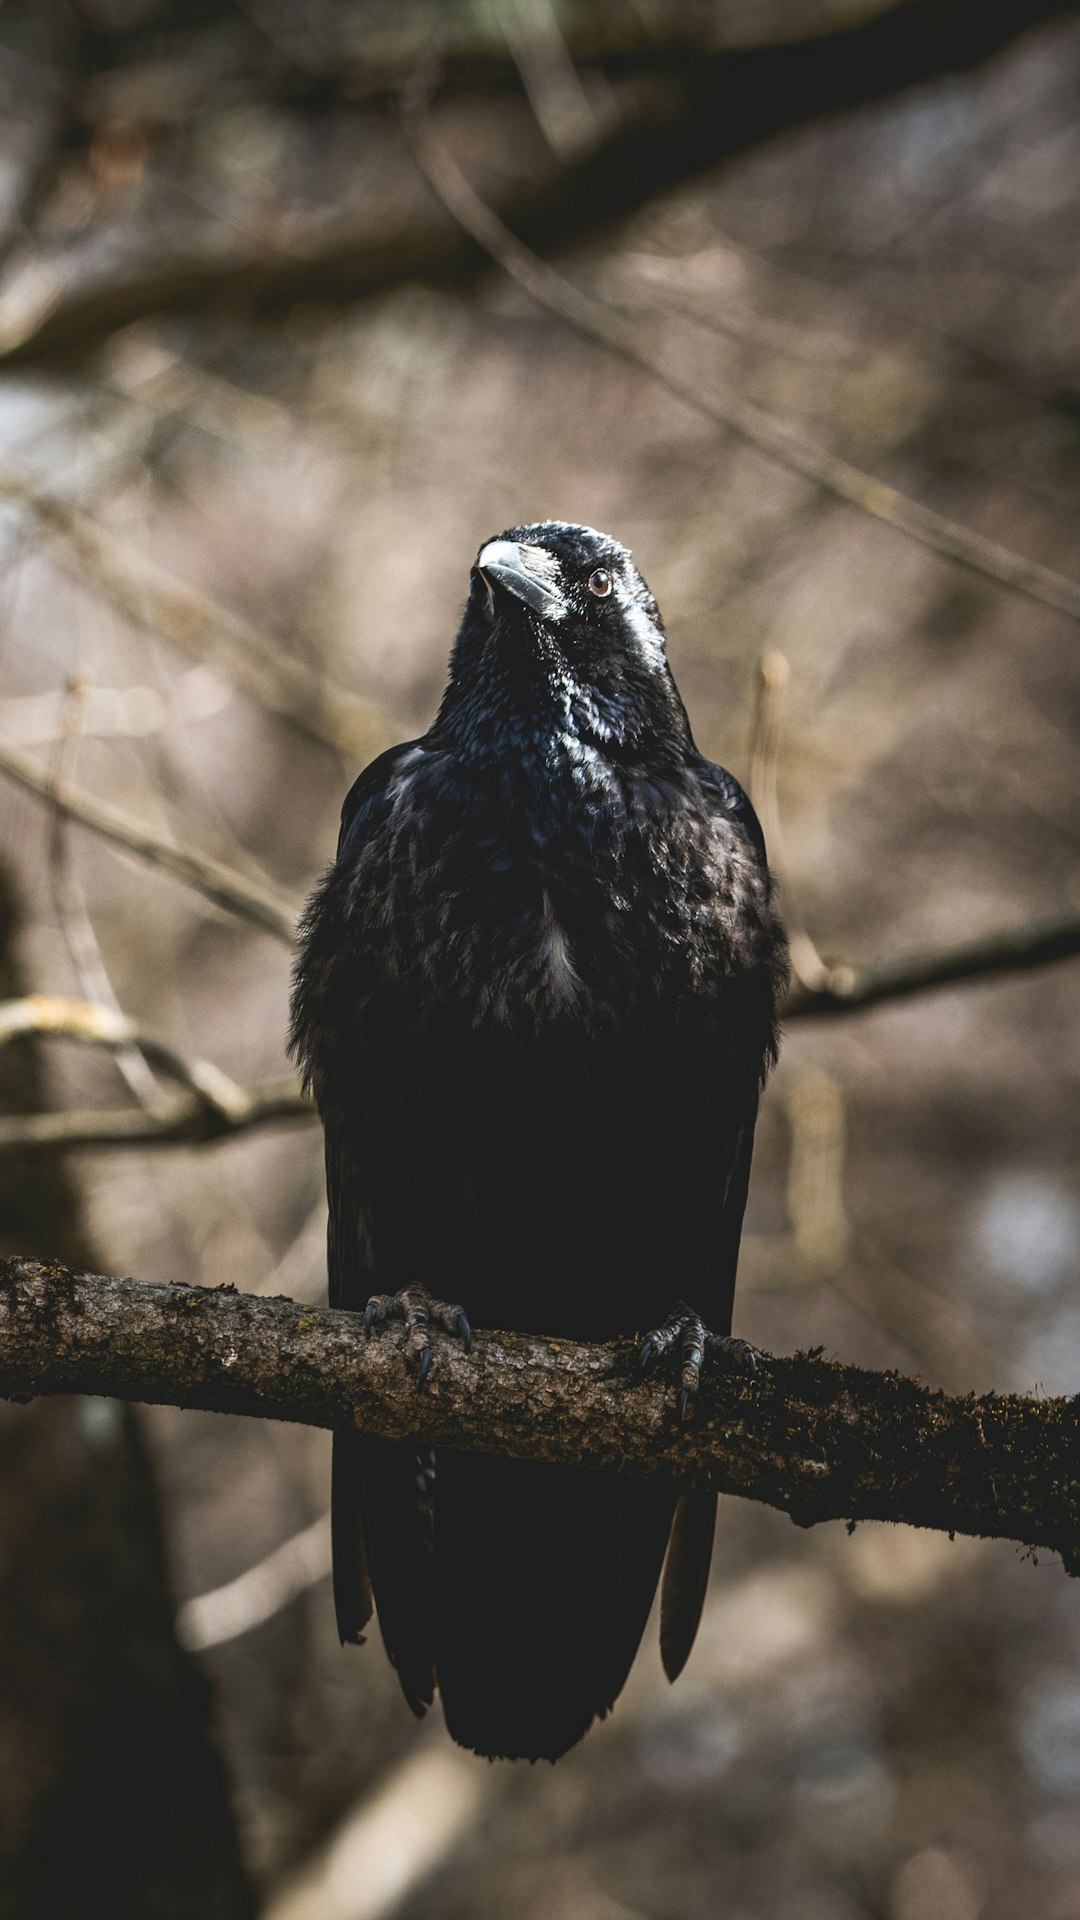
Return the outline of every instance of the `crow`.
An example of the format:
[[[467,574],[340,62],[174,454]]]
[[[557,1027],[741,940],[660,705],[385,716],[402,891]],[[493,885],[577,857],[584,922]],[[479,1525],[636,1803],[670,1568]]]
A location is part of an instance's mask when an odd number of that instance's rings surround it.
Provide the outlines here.
[[[426,735],[386,751],[360,774],[344,802],[336,857],[300,923],[290,1042],[318,1106],[325,1134],[330,1304],[363,1313],[369,1331],[398,1320],[421,1384],[431,1362],[433,1329],[469,1345],[473,1323],[593,1341],[642,1332],[641,1368],[666,1360],[679,1376],[678,1416],[689,1419],[709,1327],[728,1336],[759,1092],[777,1051],[776,1009],[786,980],[786,948],[757,817],[736,779],[698,753],[667,662],[660,610],[625,547],[588,527],[551,520],[512,528],[480,548],[438,715]],[[340,1433],[334,1437],[332,1511],[335,1604],[341,1642],[360,1643],[373,1610],[408,1704],[421,1716],[438,1690],[451,1737],[483,1756],[557,1759],[610,1709],[629,1674],[662,1571],[661,1658],[670,1679],[682,1669],[697,1630],[711,1559],[716,1498],[615,1476]]]

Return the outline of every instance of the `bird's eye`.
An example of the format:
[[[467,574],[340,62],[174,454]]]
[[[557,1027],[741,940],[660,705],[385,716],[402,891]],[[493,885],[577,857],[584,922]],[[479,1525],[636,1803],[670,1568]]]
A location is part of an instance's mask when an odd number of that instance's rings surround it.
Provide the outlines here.
[[[606,598],[611,594],[613,585],[611,575],[604,568],[597,568],[590,575],[587,583],[589,591],[598,598]]]

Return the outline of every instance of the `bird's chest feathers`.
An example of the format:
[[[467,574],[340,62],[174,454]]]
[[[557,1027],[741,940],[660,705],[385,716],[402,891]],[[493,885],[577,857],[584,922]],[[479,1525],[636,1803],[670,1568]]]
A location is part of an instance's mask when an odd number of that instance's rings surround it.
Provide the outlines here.
[[[449,805],[444,787],[437,804],[406,782],[385,830],[370,847],[353,898],[365,924],[365,969],[378,1002],[378,977],[416,997],[417,1009],[455,1006],[471,1026],[617,1023],[633,1004],[671,1002],[707,988],[707,973],[727,970],[722,929],[724,846],[692,811],[652,792],[637,793],[594,751],[571,739],[556,768],[521,767],[503,781],[461,784]]]

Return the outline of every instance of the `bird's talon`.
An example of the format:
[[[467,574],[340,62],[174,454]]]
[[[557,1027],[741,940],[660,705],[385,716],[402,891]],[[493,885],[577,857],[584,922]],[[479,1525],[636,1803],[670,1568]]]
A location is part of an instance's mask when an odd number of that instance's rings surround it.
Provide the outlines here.
[[[373,1327],[381,1328],[388,1318],[395,1317],[404,1311],[397,1296],[373,1295],[368,1301],[364,1314],[364,1326],[365,1334],[369,1334]]]
[[[408,1286],[391,1295],[373,1295],[368,1301],[363,1318],[365,1333],[380,1329],[389,1320],[404,1322],[406,1351],[414,1356],[417,1365],[418,1385],[422,1387],[427,1382],[432,1362],[432,1345],[429,1330],[433,1325],[460,1342],[466,1354],[472,1349],[472,1329],[461,1306],[436,1300],[424,1287]]]
[[[644,1378],[660,1358],[675,1352],[679,1363],[679,1388],[676,1400],[676,1417],[678,1425],[686,1425],[693,1421],[701,1371],[711,1339],[699,1315],[684,1302],[679,1302],[666,1321],[647,1335],[639,1351],[637,1369],[639,1379]],[[745,1343],[719,1340],[710,1343],[725,1348],[741,1348]]]
[[[731,1370],[754,1376],[758,1371],[757,1356],[752,1345],[745,1340],[731,1336],[713,1336],[710,1341],[710,1350],[722,1359]]]

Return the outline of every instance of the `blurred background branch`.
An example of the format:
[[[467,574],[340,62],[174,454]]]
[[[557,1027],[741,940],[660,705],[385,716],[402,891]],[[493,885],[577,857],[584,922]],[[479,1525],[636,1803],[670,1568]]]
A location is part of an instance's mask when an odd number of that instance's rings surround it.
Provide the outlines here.
[[[22,970],[2,982],[24,1025],[0,1050],[3,1245],[154,1280],[319,1301],[326,1283],[320,1142],[284,1054],[289,947],[298,907],[333,851],[340,800],[366,756],[430,724],[474,551],[510,522],[557,514],[624,537],[657,593],[697,740],[753,789],[797,940],[783,1057],[762,1109],[737,1298],[738,1330],[772,1353],[814,1344],[957,1391],[977,1380],[1068,1395],[1080,1380],[1080,1196],[1075,1159],[1077,924],[1075,530],[1080,509],[1080,8],[1008,1],[716,0],[624,7],[597,0],[243,0],[6,0],[0,20],[0,853],[25,899]],[[552,1773],[441,1768],[437,1732],[416,1730],[384,1661],[339,1651],[324,1573],[328,1435],[296,1424],[73,1397],[8,1410],[0,1455],[0,1687],[2,1919],[26,1920],[17,1855],[47,1874],[78,1860],[84,1920],[118,1912],[128,1867],[139,1920],[244,1911],[236,1840],[265,1912],[323,1920],[396,1913],[409,1920],[712,1920],[717,1910],[775,1920],[1009,1920],[1019,1910],[1071,1915],[1080,1865],[1076,1592],[1005,1544],[870,1523],[797,1529],[761,1501],[725,1502],[704,1629],[678,1689],[642,1660],[618,1713]],[[96,1786],[125,1766],[147,1789],[146,1847],[181,1876],[111,1852]],[[79,1002],[80,1042],[24,1010]],[[227,1100],[209,1103],[184,1076],[199,1061],[223,1075]],[[416,163],[416,134],[454,183],[441,195]],[[197,1738],[177,1703],[194,1678],[206,1693]],[[144,1037],[173,1057],[179,1080],[128,1044]],[[186,1755],[185,1788],[169,1793],[169,1751]],[[645,1151],[650,1115],[632,1113],[626,1134]]]
[[[314,58],[295,33],[235,35],[224,61],[208,45],[205,72],[175,49],[148,81],[138,62],[149,51],[137,28],[107,35],[93,50],[101,64],[71,101],[61,124],[115,190],[140,176],[156,143],[227,101],[279,105],[299,115],[314,102],[364,116],[376,137],[368,146],[359,220],[326,207],[247,248],[234,230],[207,246],[178,245],[104,272],[80,258],[34,258],[0,295],[0,357],[20,367],[84,351],[110,333],[152,315],[229,306],[271,315],[302,300],[350,300],[418,276],[475,271],[479,256],[454,223],[409,189],[394,166],[393,99],[434,45],[442,55],[446,83],[459,101],[483,86],[500,104],[494,123],[504,181],[499,210],[529,242],[564,244],[638,205],[644,195],[674,184],[793,125],[895,92],[930,74],[976,66],[1038,21],[1072,11],[1062,0],[999,0],[985,7],[964,6],[945,22],[928,0],[883,0],[868,7],[720,5],[622,13],[595,0],[569,8],[553,67],[551,34],[529,33],[528,10],[509,1],[489,14],[464,4],[406,12],[396,33],[355,43],[331,33]],[[571,139],[556,133],[550,103],[553,73],[562,75],[559,115],[572,80]],[[28,195],[30,201],[45,200],[51,164],[41,151]],[[392,169],[398,176],[389,203],[380,191]]]
[[[480,197],[447,152],[434,140],[422,92],[405,96],[405,119],[413,149],[429,181],[453,216],[532,299],[579,332],[601,344],[656,380],[675,398],[722,427],[734,431],[768,459],[777,462],[847,504],[987,578],[1080,620],[1080,584],[945,517],[791,430],[787,424],[735,392],[713,397],[648,351],[624,316],[576,287],[534,255]]]

